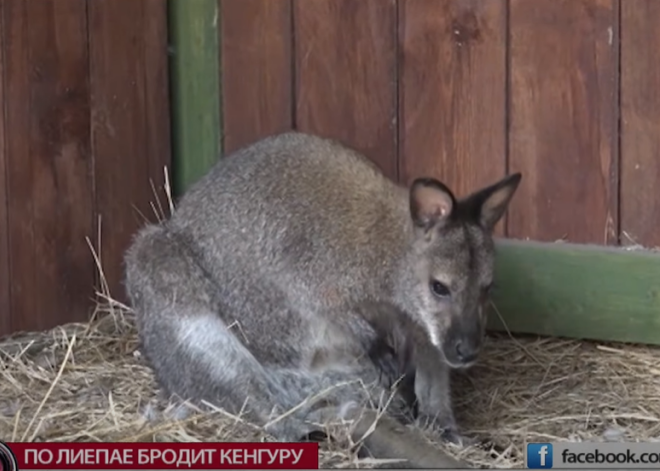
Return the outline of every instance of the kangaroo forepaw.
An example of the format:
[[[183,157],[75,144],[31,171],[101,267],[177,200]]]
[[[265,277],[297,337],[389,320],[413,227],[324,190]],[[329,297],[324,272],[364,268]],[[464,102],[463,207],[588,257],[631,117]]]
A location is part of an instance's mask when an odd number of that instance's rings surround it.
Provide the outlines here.
[[[400,373],[397,365],[397,361],[395,355],[387,350],[382,351],[381,349],[375,349],[370,352],[371,359],[379,373],[379,382],[388,388],[391,388],[397,379]]]

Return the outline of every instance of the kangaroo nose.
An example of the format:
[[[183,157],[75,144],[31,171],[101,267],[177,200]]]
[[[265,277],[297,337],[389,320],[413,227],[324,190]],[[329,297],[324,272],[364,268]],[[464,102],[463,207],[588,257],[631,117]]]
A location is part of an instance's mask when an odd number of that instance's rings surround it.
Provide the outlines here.
[[[456,344],[456,351],[458,359],[463,363],[470,363],[476,360],[478,352],[475,348],[466,344],[459,340]]]

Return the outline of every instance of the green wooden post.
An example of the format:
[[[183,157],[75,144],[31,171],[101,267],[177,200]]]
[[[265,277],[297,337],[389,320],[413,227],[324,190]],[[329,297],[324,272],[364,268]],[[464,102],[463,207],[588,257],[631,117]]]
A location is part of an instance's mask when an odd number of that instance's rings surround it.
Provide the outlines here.
[[[219,157],[221,150],[221,106],[219,40],[219,9],[218,0],[168,0],[168,17],[172,55],[170,59],[172,114],[173,166],[172,170],[174,190],[174,194],[180,194],[193,182],[202,176]]]
[[[543,243],[508,240],[497,240],[494,304],[511,332],[536,334],[561,337],[629,342],[660,345],[660,253],[648,251],[632,251],[621,248],[561,243]],[[496,312],[490,311],[490,327],[495,330],[505,330]]]

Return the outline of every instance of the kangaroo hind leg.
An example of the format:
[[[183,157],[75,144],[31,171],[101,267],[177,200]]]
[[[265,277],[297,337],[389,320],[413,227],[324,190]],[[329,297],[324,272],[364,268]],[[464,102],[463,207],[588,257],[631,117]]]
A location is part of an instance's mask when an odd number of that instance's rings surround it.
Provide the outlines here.
[[[223,320],[214,301],[215,286],[196,262],[194,256],[180,238],[160,226],[149,226],[139,233],[126,255],[126,286],[130,302],[136,314],[142,353],[150,364],[159,384],[167,394],[195,402],[207,401],[234,413],[244,412],[250,420],[258,424],[268,423],[273,413],[282,412],[290,400],[291,391],[284,390],[280,384],[239,340],[234,331]],[[280,439],[296,440],[310,431],[298,417],[291,415],[277,422],[268,431]]]

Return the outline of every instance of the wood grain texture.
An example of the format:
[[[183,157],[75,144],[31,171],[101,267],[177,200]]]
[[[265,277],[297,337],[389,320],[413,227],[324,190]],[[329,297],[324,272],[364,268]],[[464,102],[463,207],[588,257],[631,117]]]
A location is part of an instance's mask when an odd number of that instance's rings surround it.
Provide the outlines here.
[[[221,46],[223,149],[225,154],[266,136],[288,130],[293,127],[292,108],[292,51],[291,0],[220,0]]]
[[[89,98],[86,7],[84,0],[41,1],[6,0],[4,4],[4,24],[7,29],[5,54],[6,64],[5,90],[12,90],[6,98],[7,169],[9,184],[9,221],[10,227],[12,330],[29,330],[44,329],[66,322],[85,319],[90,310],[94,281],[93,266],[85,238],[92,235],[93,194],[89,128]]]
[[[5,134],[7,193],[8,204],[7,209],[8,225],[11,231],[8,240],[11,281],[10,288],[11,331],[18,330],[31,330],[38,321],[37,298],[34,294],[36,285],[33,212],[33,159],[31,155],[30,141],[23,136],[28,136],[31,124],[29,106],[25,106],[30,96],[30,83],[28,79],[31,69],[29,59],[30,50],[27,20],[27,2],[20,0],[3,1],[3,21],[5,37],[4,51],[5,71],[5,90],[12,90],[11,99],[5,101]],[[21,326],[17,326],[13,320],[23,318]]]
[[[438,1],[416,0],[400,0],[400,89],[399,98],[400,126],[399,130],[401,150],[400,161],[402,182],[409,183],[416,177],[432,176],[444,182],[458,195],[466,195],[503,177],[506,172],[506,5],[504,0],[448,0]],[[498,224],[497,233],[502,233],[502,222]]]
[[[148,150],[146,157],[149,162],[149,177],[152,181],[165,214],[168,214],[166,199],[167,195],[164,189],[165,181],[165,171],[168,171],[170,183],[173,181],[171,169],[172,165],[171,136],[171,102],[169,98],[170,86],[168,62],[168,24],[166,0],[140,0],[143,4],[144,11],[142,28],[144,45],[142,51],[144,63],[146,126],[146,146]],[[152,202],[157,196],[152,196]]]
[[[657,47],[660,42],[660,2],[652,0],[627,0],[621,3],[622,16],[621,21],[621,180],[620,188],[621,243],[625,245],[638,244],[653,247],[660,247],[660,199],[657,194],[660,181],[660,52]]]
[[[4,94],[4,80],[6,69],[3,52],[6,48],[4,17],[5,2],[0,2],[0,337],[11,332],[10,289],[10,266],[8,246],[9,227],[8,223],[7,206],[8,184],[5,171],[7,158],[5,132],[5,110],[6,102]]]
[[[617,193],[618,180],[617,125],[617,72],[618,10],[616,0],[510,0],[510,75],[511,79],[509,171],[522,171],[524,179],[509,211],[508,236],[548,241],[564,238],[572,242],[601,244],[616,242],[618,222]]]
[[[152,190],[150,177],[156,178],[155,185],[162,185],[162,166],[166,161],[169,134],[167,121],[158,115],[167,109],[167,94],[162,80],[154,80],[155,72],[163,70],[166,54],[163,25],[153,25],[164,20],[166,5],[165,0],[143,0],[135,2],[96,1],[88,3],[90,28],[89,43],[91,60],[92,106],[92,133],[95,164],[97,213],[101,220],[101,244],[100,249],[105,277],[112,296],[120,300],[126,300],[122,284],[123,274],[123,255],[137,229],[148,220],[156,220],[156,199]]]
[[[298,129],[337,139],[364,153],[392,178],[397,179],[396,86],[397,75],[396,38],[396,2],[392,0],[294,0],[296,99],[295,121]]]

